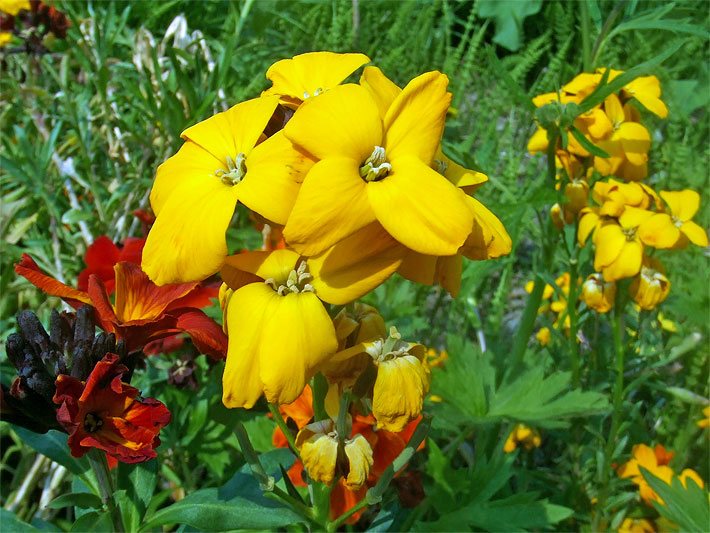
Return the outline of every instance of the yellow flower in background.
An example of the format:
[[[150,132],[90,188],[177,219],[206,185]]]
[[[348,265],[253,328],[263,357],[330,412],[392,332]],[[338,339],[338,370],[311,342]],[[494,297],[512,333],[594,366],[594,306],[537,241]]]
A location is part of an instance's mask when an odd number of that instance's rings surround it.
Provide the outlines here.
[[[673,456],[673,452],[667,452],[663,446],[656,445],[655,450],[644,444],[638,444],[633,446],[632,451],[632,458],[617,469],[617,474],[622,478],[631,478],[631,481],[639,487],[639,492],[642,499],[648,504],[654,500],[661,502],[658,496],[648,484],[640,471],[641,466],[669,485],[674,474],[674,472],[668,465]]]
[[[549,327],[541,327],[536,334],[536,338],[540,345],[544,347],[548,345],[551,339],[551,333]]]
[[[0,0],[0,11],[9,15],[16,16],[21,10],[25,10],[29,11],[31,7],[29,0]]]
[[[10,32],[0,32],[0,48],[1,48],[7,45],[12,39],[12,33]]]
[[[703,410],[703,413],[704,417],[696,423],[698,427],[705,429],[707,429],[710,425],[710,406],[706,406]]]
[[[297,108],[302,102],[319,95],[332,88],[337,86],[356,70],[371,60],[366,55],[358,53],[348,53],[342,54],[325,51],[300,54],[290,59],[284,59],[276,62],[266,71],[266,76],[272,83],[272,87],[264,91],[263,95],[276,95],[281,97],[281,103],[292,108]]]
[[[670,291],[671,285],[670,281],[666,277],[659,261],[649,258],[645,258],[644,264],[641,268],[640,272],[634,279],[629,288],[629,291],[634,301],[642,310],[652,310],[666,299]]]
[[[667,205],[670,213],[659,213],[655,214],[639,228],[640,234],[646,243],[659,249],[678,248],[685,248],[689,241],[699,246],[708,247],[708,238],[704,229],[691,220],[699,209],[700,195],[691,189],[681,191],[661,191],[660,195]]]
[[[291,250],[277,250],[272,252],[251,252],[229,257],[222,272],[224,281],[234,290],[230,293],[224,291],[229,300],[223,303],[226,327],[229,332],[228,354],[223,379],[223,402],[225,406],[251,408],[263,393],[271,404],[292,403],[302,392],[307,382],[324,362],[337,351],[338,344],[333,323],[311,284],[307,263]]]
[[[383,121],[376,103],[368,90],[355,84],[338,86],[301,106],[284,130],[287,137],[298,146],[319,159],[309,172],[302,186],[284,231],[286,242],[303,255],[316,255],[377,220],[394,239],[412,250],[429,255],[454,255],[471,232],[474,216],[464,193],[429,166],[438,148],[451,95],[447,92],[448,78],[439,72],[430,72],[413,79],[391,104]]]
[[[507,438],[503,448],[505,453],[512,453],[518,446],[522,446],[527,450],[539,447],[541,444],[541,438],[539,432],[523,424],[517,424],[513,429]]]
[[[625,518],[620,526],[619,525],[618,533],[655,533],[656,529],[652,521],[647,519],[643,519]]]
[[[616,282],[605,282],[601,273],[594,273],[589,275],[583,284],[581,298],[589,308],[594,310],[599,313],[607,313],[613,306],[616,293]]]
[[[605,223],[595,232],[594,239],[595,248],[594,269],[602,272],[605,281],[613,281],[634,276],[640,271],[642,262],[644,246],[637,229],[644,221],[653,216],[653,212],[631,207],[627,207],[617,221],[609,221]]]
[[[426,351],[423,345],[402,341],[395,327],[391,327],[389,337],[364,344],[365,351],[371,356],[377,368],[377,374],[373,393],[372,410],[379,427],[387,431],[398,432],[421,413],[424,396],[429,392],[430,372],[424,362]]]
[[[295,149],[280,131],[266,140],[263,132],[278,103],[278,97],[263,97],[241,103],[185,130],[181,136],[186,141],[177,153],[158,168],[150,199],[157,218],[150,232],[143,253],[142,268],[157,285],[202,280],[219,270],[228,253],[225,235],[238,201],[272,222],[285,224],[297,195],[300,183],[313,162],[307,155]]]
[[[431,347],[427,349],[425,356],[427,365],[431,368],[443,367],[449,357],[446,350],[438,350]]]
[[[300,430],[296,438],[296,446],[299,450],[304,466],[310,478],[330,486],[338,473],[347,472],[345,483],[348,489],[355,491],[360,489],[366,482],[374,462],[372,449],[368,441],[360,434],[355,435],[352,439],[344,439],[342,448],[343,458],[339,459],[339,437],[332,419],[326,419],[307,425]],[[340,466],[339,462],[346,463]]]

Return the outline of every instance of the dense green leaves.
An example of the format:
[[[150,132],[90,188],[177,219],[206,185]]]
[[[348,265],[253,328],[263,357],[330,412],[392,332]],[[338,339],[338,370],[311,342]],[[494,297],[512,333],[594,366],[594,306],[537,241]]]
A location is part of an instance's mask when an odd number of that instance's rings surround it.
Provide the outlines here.
[[[653,505],[663,517],[680,526],[681,531],[705,531],[710,523],[710,504],[707,491],[699,486],[691,479],[686,479],[685,487],[678,476],[673,477],[669,485],[641,466],[641,472],[647,482],[662,500],[663,504],[654,501]]]

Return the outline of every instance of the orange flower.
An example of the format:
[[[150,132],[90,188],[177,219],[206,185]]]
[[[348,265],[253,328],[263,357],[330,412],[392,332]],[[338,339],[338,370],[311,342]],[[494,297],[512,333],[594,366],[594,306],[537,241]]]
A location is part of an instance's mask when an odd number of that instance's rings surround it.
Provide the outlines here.
[[[107,354],[95,367],[85,382],[64,374],[57,376],[54,402],[61,405],[57,413],[57,420],[69,434],[69,446],[74,457],[81,457],[92,448],[103,450],[111,457],[125,463],[138,463],[157,457],[154,448],[161,444],[158,435],[161,429],[170,422],[171,415],[166,406],[156,399],[138,399],[139,391],[121,380],[128,368],[119,363],[119,355]]]
[[[198,283],[173,284],[159,287],[150,281],[139,265],[127,262],[119,262],[114,267],[116,292],[114,304],[110,301],[109,293],[100,277],[94,274],[89,276],[87,292],[70,287],[44,273],[29,255],[23,254],[21,261],[15,265],[15,271],[49,295],[60,297],[77,310],[84,303],[96,308],[96,317],[99,327],[125,341],[129,353],[141,350],[147,343],[183,332],[188,334],[199,351],[215,358],[225,358],[227,343],[226,336],[218,324],[196,307],[203,298],[197,291]]]

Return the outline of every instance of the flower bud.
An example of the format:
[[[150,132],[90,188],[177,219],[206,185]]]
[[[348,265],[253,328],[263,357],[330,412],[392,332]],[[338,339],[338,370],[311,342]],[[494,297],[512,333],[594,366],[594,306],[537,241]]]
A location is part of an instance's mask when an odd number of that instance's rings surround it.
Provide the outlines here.
[[[582,287],[582,293],[581,298],[589,308],[594,310],[599,313],[607,313],[613,306],[616,293],[616,282],[605,282],[601,273],[594,273],[587,277]]]
[[[652,310],[666,299],[670,291],[671,283],[661,271],[651,266],[644,265],[641,269],[640,273],[635,277],[629,289],[632,298],[639,306],[642,310]],[[654,265],[660,267],[661,265]]]

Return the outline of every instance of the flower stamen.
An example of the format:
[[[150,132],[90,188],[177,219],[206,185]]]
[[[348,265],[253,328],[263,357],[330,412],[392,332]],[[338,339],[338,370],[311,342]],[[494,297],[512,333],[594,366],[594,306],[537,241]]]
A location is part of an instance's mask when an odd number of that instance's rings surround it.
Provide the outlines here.
[[[84,430],[88,433],[94,433],[98,431],[102,428],[103,424],[103,420],[98,416],[94,413],[87,413],[84,419],[84,424],[83,422]]]
[[[232,186],[237,184],[243,179],[247,172],[246,163],[246,154],[240,152],[236,157],[236,159],[232,159],[229,155],[226,159],[228,170],[220,169],[215,170],[214,175],[219,178],[224,184]]]
[[[279,295],[284,296],[290,293],[296,294],[306,292],[315,292],[314,287],[309,283],[303,283],[312,278],[312,275],[308,272],[306,261],[302,261],[295,270],[292,270],[289,274],[285,285],[283,284],[277,285],[276,279],[270,278],[266,279],[265,283],[274,289]]]
[[[360,168],[359,171],[360,176],[367,182],[378,181],[385,178],[392,171],[392,166],[386,159],[386,155],[384,147],[379,146],[375,146],[372,153]]]

